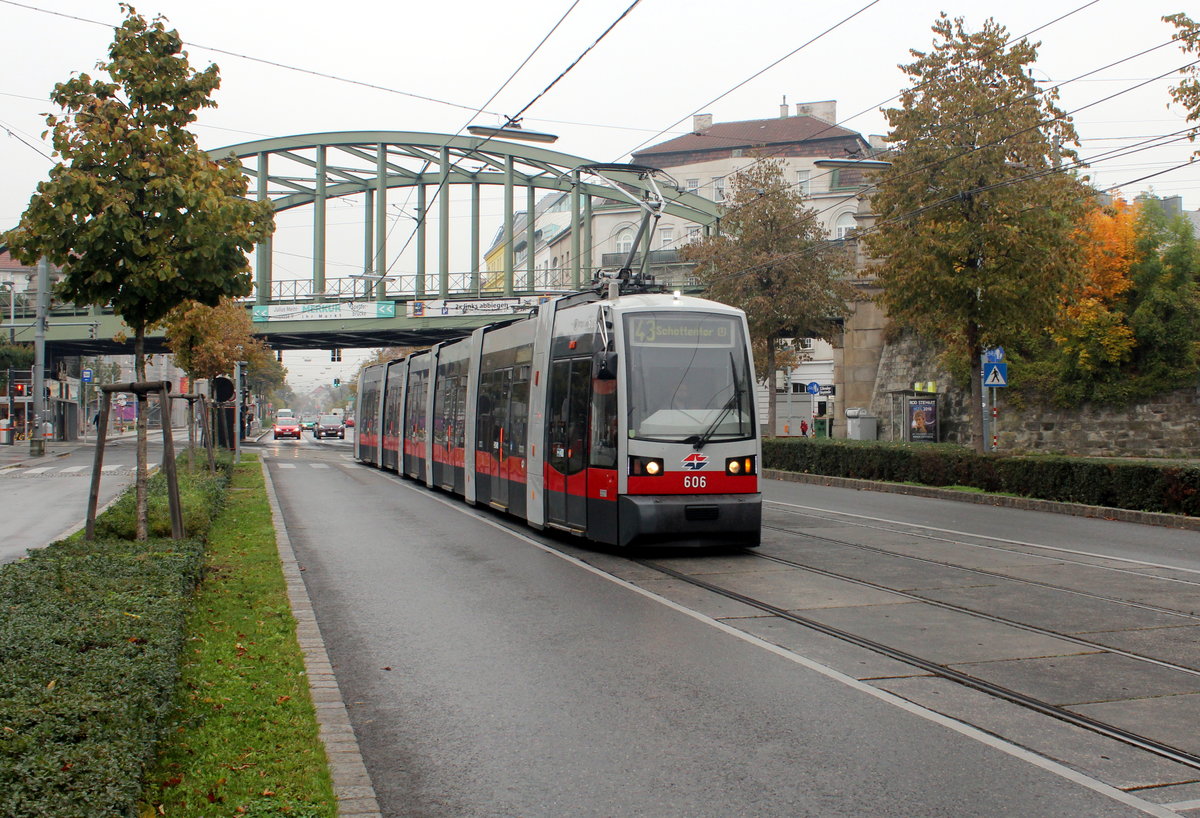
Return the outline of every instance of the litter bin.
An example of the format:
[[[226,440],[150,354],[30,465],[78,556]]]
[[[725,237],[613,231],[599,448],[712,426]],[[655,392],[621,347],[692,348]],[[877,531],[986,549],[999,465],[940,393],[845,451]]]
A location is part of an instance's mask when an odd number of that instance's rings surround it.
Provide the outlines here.
[[[869,415],[864,407],[850,407],[845,410],[847,421],[847,438],[854,440],[876,440],[878,435],[878,418]]]
[[[13,424],[11,418],[0,419],[0,445],[11,445],[14,443]]]

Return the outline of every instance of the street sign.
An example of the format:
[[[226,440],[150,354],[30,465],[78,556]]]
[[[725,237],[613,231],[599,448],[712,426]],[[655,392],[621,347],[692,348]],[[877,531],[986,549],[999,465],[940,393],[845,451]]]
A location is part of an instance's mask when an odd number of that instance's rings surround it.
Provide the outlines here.
[[[1008,385],[1007,372],[1007,364],[1002,362],[989,362],[984,364],[983,373],[983,385],[986,387],[1005,387]]]
[[[117,406],[122,407],[126,406],[128,403],[128,397],[123,393],[117,393],[114,398],[114,402]]]
[[[816,395],[820,394],[821,387],[819,383],[815,382],[808,382],[806,389],[807,393],[811,395]]]
[[[996,347],[996,348],[985,350],[984,354],[986,362],[997,363],[1005,361],[1005,350],[1001,347]]]
[[[84,383],[91,383],[93,380],[94,373],[92,368],[85,368],[81,370],[81,375],[80,380]]]

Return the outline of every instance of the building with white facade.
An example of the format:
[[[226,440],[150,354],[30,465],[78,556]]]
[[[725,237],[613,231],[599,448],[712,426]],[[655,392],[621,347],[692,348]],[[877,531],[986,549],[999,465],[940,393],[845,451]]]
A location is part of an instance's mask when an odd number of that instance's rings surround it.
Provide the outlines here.
[[[691,132],[633,153],[633,163],[663,170],[682,189],[723,203],[736,173],[763,158],[781,160],[786,178],[802,193],[832,239],[851,241],[854,229],[870,224],[869,201],[865,195],[870,171],[884,165],[871,159],[881,148],[881,142],[836,124],[836,101],[781,105],[777,116],[766,119],[717,123],[711,114],[695,115]],[[802,363],[789,372],[776,373],[778,434],[800,434],[802,420],[811,432],[814,416],[822,421],[818,427],[838,435],[845,429],[840,419],[844,407],[869,405],[882,336],[883,317],[870,302],[854,305],[854,314],[837,344],[814,339],[796,339]],[[642,210],[615,197],[591,203],[591,245],[581,267],[590,274],[600,269],[617,270],[630,258],[642,219]],[[538,202],[535,209],[534,265],[538,284],[568,286],[572,245],[569,194],[555,191]],[[661,284],[683,286],[697,284],[690,264],[680,261],[678,249],[702,236],[701,226],[664,214],[653,235],[634,252],[634,270],[644,267]],[[525,238],[528,213],[518,214],[514,226],[516,270],[526,270],[527,253],[531,251]],[[500,270],[503,231],[499,232],[488,252],[489,269]],[[822,388],[816,395],[810,394],[810,383]],[[869,289],[870,281],[855,282]]]

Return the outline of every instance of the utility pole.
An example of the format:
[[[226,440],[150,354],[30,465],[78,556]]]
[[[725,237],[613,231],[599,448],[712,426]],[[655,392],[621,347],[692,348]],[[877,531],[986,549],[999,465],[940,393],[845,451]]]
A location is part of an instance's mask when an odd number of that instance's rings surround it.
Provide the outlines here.
[[[49,306],[49,260],[44,256],[39,259],[37,270],[37,295],[35,325],[35,357],[31,381],[33,393],[29,407],[34,413],[34,427],[29,439],[31,456],[42,456],[45,452],[45,444],[42,436],[46,410],[45,401],[45,338]]]

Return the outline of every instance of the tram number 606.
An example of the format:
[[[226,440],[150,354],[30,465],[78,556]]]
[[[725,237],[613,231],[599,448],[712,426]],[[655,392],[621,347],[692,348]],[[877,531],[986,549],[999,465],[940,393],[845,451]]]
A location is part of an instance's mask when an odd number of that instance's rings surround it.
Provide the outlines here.
[[[706,477],[697,475],[696,476],[688,475],[683,476],[683,484],[685,488],[702,488],[706,487]]]

